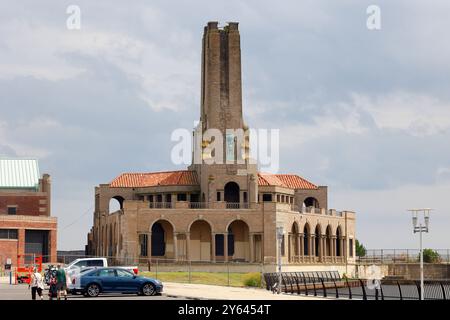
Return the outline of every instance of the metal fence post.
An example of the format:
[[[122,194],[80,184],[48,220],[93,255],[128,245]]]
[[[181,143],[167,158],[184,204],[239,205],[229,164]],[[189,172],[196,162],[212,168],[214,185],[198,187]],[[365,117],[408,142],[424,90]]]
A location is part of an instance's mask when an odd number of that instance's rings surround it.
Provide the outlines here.
[[[346,283],[348,287],[349,295],[349,299],[352,299],[352,293],[350,285],[348,281],[348,278],[344,279],[346,280]]]
[[[230,286],[230,273],[229,266],[229,262],[227,262],[227,285]]]
[[[188,263],[188,280],[190,284],[191,282],[191,260],[189,260]]]
[[[367,300],[367,296],[364,283],[363,282],[360,278],[359,281],[362,289],[363,295],[363,300]]]
[[[262,263],[261,264],[261,287],[260,285],[261,289],[263,286],[263,282],[264,278],[263,274],[264,276],[264,267]]]
[[[402,289],[401,291],[401,286],[398,280],[397,281],[397,285],[399,290],[399,294],[400,300],[403,300]]]
[[[156,263],[155,274],[155,278],[158,279],[158,261],[160,260],[156,259]]]

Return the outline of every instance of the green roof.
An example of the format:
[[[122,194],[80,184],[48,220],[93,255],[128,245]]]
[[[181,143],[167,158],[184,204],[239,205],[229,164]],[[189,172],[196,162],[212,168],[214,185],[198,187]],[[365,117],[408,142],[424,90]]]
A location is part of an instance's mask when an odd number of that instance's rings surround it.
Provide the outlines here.
[[[4,158],[0,158],[0,188],[38,188],[40,176],[39,171],[38,161],[35,159],[24,159]]]

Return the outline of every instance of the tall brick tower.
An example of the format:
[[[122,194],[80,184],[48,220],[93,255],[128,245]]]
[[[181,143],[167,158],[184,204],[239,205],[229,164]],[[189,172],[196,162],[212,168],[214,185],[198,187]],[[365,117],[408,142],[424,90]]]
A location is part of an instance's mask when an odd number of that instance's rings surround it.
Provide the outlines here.
[[[218,22],[208,22],[204,29],[202,44],[201,97],[201,106],[200,123],[195,130],[194,137],[201,137],[197,142],[202,146],[193,152],[193,164],[189,169],[196,170],[200,178],[202,193],[202,200],[207,202],[224,201],[231,203],[249,204],[257,201],[257,173],[256,164],[249,164],[249,143],[248,128],[243,121],[240,36],[237,22],[230,22],[223,28],[218,28]],[[211,129],[220,131],[222,138],[222,143],[217,145],[218,141],[207,136]],[[216,157],[221,148],[223,162],[212,163],[207,160]],[[215,144],[216,150],[211,153],[211,145]],[[237,130],[234,134],[229,131]],[[239,136],[239,132],[245,136]]]
[[[201,120],[203,124],[203,129],[212,128],[217,128],[223,130],[227,128],[234,129],[243,128],[242,109],[241,59],[240,40],[240,36],[238,28],[238,23],[229,23],[224,29],[218,29],[218,22],[209,22],[204,31],[202,53],[202,72],[201,95]]]

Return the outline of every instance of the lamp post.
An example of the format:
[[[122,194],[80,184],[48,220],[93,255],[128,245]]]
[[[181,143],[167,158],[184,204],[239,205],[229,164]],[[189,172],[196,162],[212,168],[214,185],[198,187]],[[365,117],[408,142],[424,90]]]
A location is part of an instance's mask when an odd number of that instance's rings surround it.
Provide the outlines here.
[[[282,282],[281,270],[282,266],[281,265],[281,252],[283,243],[284,231],[283,227],[282,226],[276,228],[277,237],[279,245],[278,248],[278,282],[277,293],[280,294],[281,292],[281,280]]]
[[[433,209],[425,208],[421,209],[411,209],[409,210],[412,214],[413,232],[415,233],[419,232],[420,238],[420,299],[424,301],[424,279],[423,258],[423,242],[422,233],[424,232],[429,233],[429,223],[430,213]],[[419,217],[420,213],[423,213],[423,220],[419,221]]]

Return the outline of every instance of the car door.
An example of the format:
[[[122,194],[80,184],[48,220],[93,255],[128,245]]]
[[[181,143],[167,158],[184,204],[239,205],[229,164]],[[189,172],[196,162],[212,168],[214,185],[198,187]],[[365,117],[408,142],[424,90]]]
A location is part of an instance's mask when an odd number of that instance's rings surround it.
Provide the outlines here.
[[[140,289],[138,289],[139,284],[132,273],[126,270],[120,269],[116,269],[116,275],[117,291],[124,292],[136,292]]]
[[[102,288],[103,293],[104,292],[112,292],[116,291],[116,276],[115,271],[116,270],[112,269],[107,268],[109,269],[100,269],[98,273],[98,279]]]

